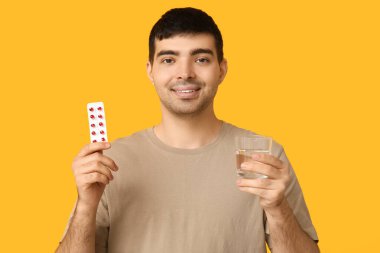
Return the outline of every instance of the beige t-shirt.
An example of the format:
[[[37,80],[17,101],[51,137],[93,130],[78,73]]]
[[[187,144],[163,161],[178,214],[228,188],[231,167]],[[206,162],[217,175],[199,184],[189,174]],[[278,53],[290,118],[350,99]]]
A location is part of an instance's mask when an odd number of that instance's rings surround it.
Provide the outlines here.
[[[96,226],[96,252],[161,253],[179,252],[184,253],[232,253],[266,253],[265,240],[265,233],[269,233],[262,208],[260,206],[258,197],[251,194],[239,191],[236,182],[237,177],[236,170],[234,137],[241,135],[251,135],[252,133],[224,122],[220,134],[214,142],[198,149],[180,149],[167,146],[156,137],[152,128],[138,132],[128,137],[118,139],[113,142],[111,148],[103,153],[112,158],[120,168],[114,179],[106,188],[98,208]],[[314,240],[319,240],[310,218],[299,184],[291,167],[291,182],[286,192],[288,201],[294,212],[301,226]],[[287,162],[287,158],[282,147],[276,142],[272,148],[272,154]]]

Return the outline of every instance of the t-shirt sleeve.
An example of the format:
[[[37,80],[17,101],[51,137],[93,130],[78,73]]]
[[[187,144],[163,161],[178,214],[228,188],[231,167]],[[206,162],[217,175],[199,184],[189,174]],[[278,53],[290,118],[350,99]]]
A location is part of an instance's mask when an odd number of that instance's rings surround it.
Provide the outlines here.
[[[99,204],[98,206],[96,218],[96,225],[95,252],[98,253],[106,253],[108,250],[108,241],[110,222],[108,208],[107,195],[106,193],[107,187],[105,191],[104,191]]]
[[[301,227],[313,240],[318,241],[318,237],[315,229],[312,223],[310,215],[304,199],[304,197],[300,185],[293,169],[287,157],[283,148],[282,147],[280,152],[279,159],[283,161],[289,165],[291,181],[285,193],[289,205],[292,209],[295,216],[298,222]],[[269,225],[265,217],[265,229],[267,241],[270,248],[271,248]]]

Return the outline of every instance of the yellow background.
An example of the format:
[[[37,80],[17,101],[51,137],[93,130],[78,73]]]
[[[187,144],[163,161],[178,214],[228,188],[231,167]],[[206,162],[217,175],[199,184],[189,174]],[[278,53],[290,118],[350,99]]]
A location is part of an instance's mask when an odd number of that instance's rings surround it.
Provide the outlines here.
[[[159,103],[153,87],[146,77],[145,65],[148,54],[148,35],[153,24],[169,8],[191,6],[203,9],[213,17],[224,35],[225,55],[229,62],[229,72],[219,91],[215,104],[218,117],[239,126],[273,137],[283,144],[300,180],[319,237],[321,251],[330,253],[365,252],[380,252],[378,240],[379,216],[379,119],[379,7],[375,1],[103,1],[71,1],[4,1],[0,2],[1,166],[1,230],[1,252],[53,252],[61,236],[76,198],[76,190],[71,168],[72,160],[82,146],[89,142],[86,108],[88,102],[105,101],[109,137],[111,141],[155,124],[160,120]]]

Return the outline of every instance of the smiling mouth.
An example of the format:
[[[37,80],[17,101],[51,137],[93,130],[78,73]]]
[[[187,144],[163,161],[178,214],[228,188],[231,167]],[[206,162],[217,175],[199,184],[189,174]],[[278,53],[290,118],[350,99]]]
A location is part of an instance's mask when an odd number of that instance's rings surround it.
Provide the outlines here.
[[[178,93],[191,93],[199,90],[201,89],[197,89],[193,90],[172,90]]]
[[[194,85],[188,85],[184,86],[178,86],[171,88],[171,90],[177,93],[182,93],[182,94],[195,92],[200,90],[201,88],[201,87]]]
[[[188,100],[191,99],[195,99],[199,96],[201,88],[202,87],[198,87],[192,86],[194,87],[176,87],[170,90],[178,97],[182,99]]]

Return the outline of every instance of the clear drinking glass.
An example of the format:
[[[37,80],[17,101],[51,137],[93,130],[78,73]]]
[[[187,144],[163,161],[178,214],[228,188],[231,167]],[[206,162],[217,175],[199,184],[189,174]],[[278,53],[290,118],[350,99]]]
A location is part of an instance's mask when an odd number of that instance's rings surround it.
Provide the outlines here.
[[[252,136],[236,137],[235,141],[236,145],[236,160],[237,172],[238,176],[245,178],[267,178],[267,176],[265,175],[241,169],[241,164],[244,162],[250,161],[252,160],[251,156],[256,153],[260,153],[271,154],[272,142],[272,138],[263,136],[255,135],[250,135]]]

